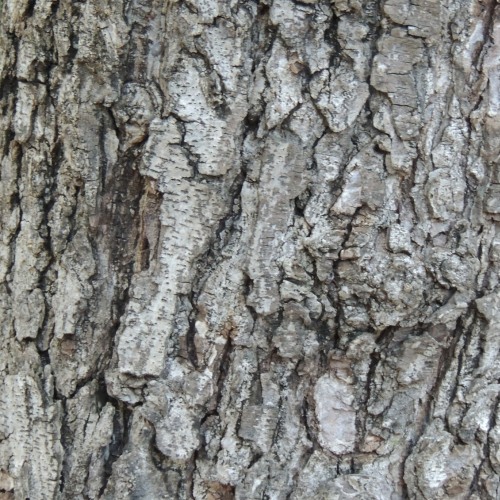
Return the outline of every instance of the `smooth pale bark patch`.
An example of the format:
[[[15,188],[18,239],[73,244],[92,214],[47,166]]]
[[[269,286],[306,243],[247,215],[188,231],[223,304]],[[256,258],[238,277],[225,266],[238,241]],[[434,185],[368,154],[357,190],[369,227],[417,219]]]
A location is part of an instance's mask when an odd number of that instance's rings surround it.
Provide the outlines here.
[[[356,438],[356,413],[353,405],[355,400],[352,386],[338,379],[326,374],[317,381],[314,392],[316,417],[318,421],[319,431],[319,440],[321,445],[333,453],[340,455],[352,452],[354,449]]]

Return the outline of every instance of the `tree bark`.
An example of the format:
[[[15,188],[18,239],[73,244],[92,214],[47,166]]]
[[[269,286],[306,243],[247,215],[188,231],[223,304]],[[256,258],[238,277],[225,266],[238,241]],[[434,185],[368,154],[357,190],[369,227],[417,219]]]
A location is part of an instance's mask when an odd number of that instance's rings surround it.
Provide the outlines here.
[[[3,0],[0,33],[0,317],[2,389],[0,393],[0,499],[79,499],[496,499],[500,497],[500,363],[499,265],[500,261],[500,6],[493,0],[162,0]]]

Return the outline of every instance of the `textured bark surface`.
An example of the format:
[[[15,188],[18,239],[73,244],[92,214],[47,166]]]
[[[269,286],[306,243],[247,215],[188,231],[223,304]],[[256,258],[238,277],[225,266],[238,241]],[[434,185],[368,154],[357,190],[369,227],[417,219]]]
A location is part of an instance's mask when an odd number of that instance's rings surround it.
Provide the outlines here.
[[[183,0],[3,0],[0,28],[0,336],[0,498],[5,499],[401,499],[495,499],[500,497],[499,347],[500,343],[499,265],[500,261],[500,6],[493,0]]]

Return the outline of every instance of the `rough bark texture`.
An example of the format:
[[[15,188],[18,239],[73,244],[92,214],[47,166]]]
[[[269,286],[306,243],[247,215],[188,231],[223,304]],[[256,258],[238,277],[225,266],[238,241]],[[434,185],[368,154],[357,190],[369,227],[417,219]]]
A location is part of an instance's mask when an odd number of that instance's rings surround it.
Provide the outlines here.
[[[493,0],[85,0],[3,0],[0,39],[0,336],[0,499],[400,499],[495,499],[500,497],[499,347],[500,343],[499,265],[500,261],[500,6]]]

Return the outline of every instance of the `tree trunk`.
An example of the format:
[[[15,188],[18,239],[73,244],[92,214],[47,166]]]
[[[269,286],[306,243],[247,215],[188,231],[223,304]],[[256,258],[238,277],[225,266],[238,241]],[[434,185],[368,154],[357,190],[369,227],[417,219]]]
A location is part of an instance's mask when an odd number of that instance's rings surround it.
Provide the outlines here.
[[[1,320],[0,499],[403,499],[496,499],[500,497],[500,363],[499,269],[500,265],[500,7],[495,0],[40,0],[3,0],[0,36],[0,316]]]

